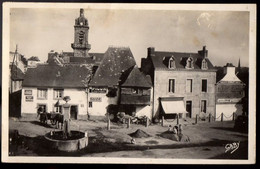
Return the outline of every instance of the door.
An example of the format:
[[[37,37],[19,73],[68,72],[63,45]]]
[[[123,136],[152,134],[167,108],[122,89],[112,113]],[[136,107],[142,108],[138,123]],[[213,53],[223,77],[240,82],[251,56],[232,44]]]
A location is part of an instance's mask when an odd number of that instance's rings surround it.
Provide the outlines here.
[[[78,111],[78,106],[74,105],[72,105],[70,111],[70,118],[73,119],[77,119]]]
[[[192,101],[186,101],[186,110],[188,113],[187,117],[190,117],[191,119],[192,111]]]
[[[38,107],[41,107],[43,111],[43,112],[47,112],[47,108],[46,104],[39,104]]]

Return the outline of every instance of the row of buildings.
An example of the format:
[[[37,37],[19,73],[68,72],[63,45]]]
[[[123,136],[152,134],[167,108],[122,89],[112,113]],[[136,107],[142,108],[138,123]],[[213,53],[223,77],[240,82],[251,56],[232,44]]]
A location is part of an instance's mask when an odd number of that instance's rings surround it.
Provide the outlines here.
[[[65,52],[59,53],[52,51],[48,54],[48,59],[46,64],[35,64],[27,69],[22,82],[21,105],[21,113],[36,113],[38,108],[41,107],[47,112],[63,112],[59,103],[64,96],[71,96],[71,117],[77,119],[78,115],[99,116],[103,116],[108,112],[112,113],[123,112],[127,114],[141,116],[145,115],[151,119],[160,119],[162,115],[168,118],[173,118],[177,114],[184,118],[187,117],[193,118],[198,114],[201,116],[207,116],[210,112],[213,116],[217,116],[222,112],[228,115],[233,113],[242,114],[242,98],[244,98],[245,85],[236,75],[235,67],[231,64],[227,64],[224,69],[223,76],[217,81],[217,69],[213,66],[208,56],[208,51],[205,46],[196,53],[188,53],[161,51],[157,51],[152,47],[148,48],[147,57],[142,59],[141,64],[141,68],[138,68],[134,57],[129,47],[109,47],[105,53],[90,53],[91,46],[88,41],[88,36],[89,26],[88,21],[84,16],[84,10],[80,8],[80,16],[75,20],[74,31],[74,41],[71,45],[73,52]]]

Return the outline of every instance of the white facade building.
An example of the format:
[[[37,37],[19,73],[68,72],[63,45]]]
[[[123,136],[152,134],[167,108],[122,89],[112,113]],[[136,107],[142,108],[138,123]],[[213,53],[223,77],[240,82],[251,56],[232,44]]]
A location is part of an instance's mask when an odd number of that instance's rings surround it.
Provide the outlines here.
[[[22,114],[27,113],[34,113],[36,114],[39,107],[43,107],[45,112],[58,112],[62,113],[61,107],[54,104],[61,103],[57,105],[61,105],[63,101],[63,97],[70,96],[71,100],[68,102],[71,106],[71,118],[77,119],[77,115],[87,115],[88,102],[87,101],[88,98],[86,85],[89,78],[91,74],[90,67],[82,65],[69,65],[65,66],[49,65],[39,65],[35,68],[30,68],[26,73],[23,85],[22,94],[22,103],[21,110]]]
[[[245,84],[236,76],[235,72],[235,68],[232,64],[228,63],[224,68],[224,76],[221,80],[217,82],[216,87],[216,120],[219,121],[222,119],[220,117],[223,112],[223,120],[225,121],[232,120],[233,118],[233,113],[237,115],[242,115],[243,112],[242,99],[244,96],[244,92]]]

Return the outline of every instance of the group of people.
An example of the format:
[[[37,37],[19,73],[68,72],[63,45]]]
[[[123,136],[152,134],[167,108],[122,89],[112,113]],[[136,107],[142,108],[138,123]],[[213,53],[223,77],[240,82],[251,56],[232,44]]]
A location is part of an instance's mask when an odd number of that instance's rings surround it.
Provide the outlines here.
[[[181,124],[177,125],[176,125],[172,127],[173,126],[169,125],[168,130],[168,132],[172,133],[174,138],[177,140],[175,141],[186,142],[190,142],[190,139],[187,135],[183,134],[183,128]]]
[[[183,129],[181,124],[177,125],[176,125],[172,127],[172,125],[169,125],[168,130],[170,132],[174,134],[179,134],[177,135],[182,134]]]

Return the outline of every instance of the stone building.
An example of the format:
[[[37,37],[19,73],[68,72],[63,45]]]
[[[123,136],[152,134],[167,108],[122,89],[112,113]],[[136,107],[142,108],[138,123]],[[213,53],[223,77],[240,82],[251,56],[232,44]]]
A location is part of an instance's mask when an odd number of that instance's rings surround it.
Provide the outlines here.
[[[223,75],[218,81],[216,85],[216,116],[218,117],[223,113],[225,117],[223,120],[232,120],[232,114],[235,113],[240,116],[243,112],[243,105],[242,100],[245,96],[245,83],[244,83],[237,77],[236,72],[236,68],[231,63],[227,63],[224,67],[224,72],[222,73],[219,70],[218,73],[219,77]],[[216,119],[220,121],[220,118]]]
[[[163,115],[173,114],[174,119],[174,114],[179,114],[183,117],[187,116],[193,118],[198,114],[202,117],[206,117],[210,113],[215,116],[215,99],[216,68],[215,70],[208,57],[208,51],[204,45],[202,50],[198,51],[198,53],[183,53],[179,52],[157,51],[152,47],[148,48],[148,54],[147,58],[143,58],[141,63],[142,71],[147,74],[151,75],[154,88],[153,93],[153,118],[159,118]]]
[[[141,72],[137,66],[135,66],[122,73],[122,75],[120,79],[120,91],[119,108],[119,112],[125,112],[126,114],[140,116],[145,116],[149,118],[150,119],[152,119],[152,84],[150,76],[146,76]]]
[[[102,61],[98,67],[94,75],[89,84],[89,88],[88,93],[89,93],[88,102],[89,107],[88,110],[90,116],[104,116],[107,112],[107,107],[110,105],[118,105],[120,92],[119,87],[119,82],[122,72],[123,72],[136,65],[136,63],[130,48],[126,47],[109,47],[105,53]]]

